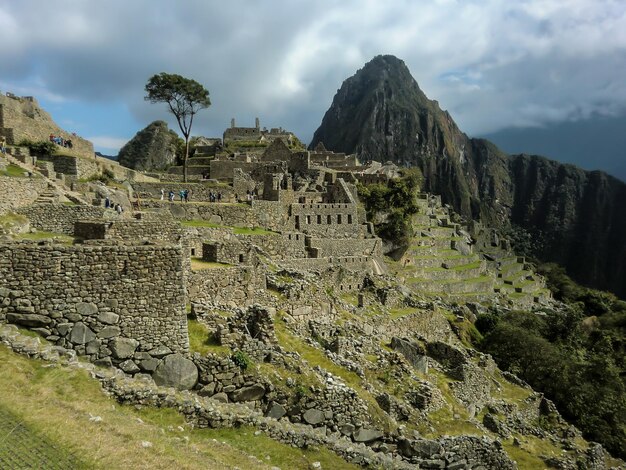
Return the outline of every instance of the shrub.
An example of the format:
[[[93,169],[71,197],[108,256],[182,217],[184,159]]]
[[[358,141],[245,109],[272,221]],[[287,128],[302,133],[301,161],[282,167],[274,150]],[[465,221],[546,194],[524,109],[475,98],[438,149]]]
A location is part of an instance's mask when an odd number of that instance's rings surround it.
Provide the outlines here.
[[[29,148],[31,155],[36,156],[43,156],[56,154],[57,146],[55,143],[48,141],[33,141],[29,139],[22,139],[17,145]]]
[[[246,370],[252,366],[253,362],[245,352],[241,351],[236,351],[231,357],[234,363],[239,366],[241,370]]]

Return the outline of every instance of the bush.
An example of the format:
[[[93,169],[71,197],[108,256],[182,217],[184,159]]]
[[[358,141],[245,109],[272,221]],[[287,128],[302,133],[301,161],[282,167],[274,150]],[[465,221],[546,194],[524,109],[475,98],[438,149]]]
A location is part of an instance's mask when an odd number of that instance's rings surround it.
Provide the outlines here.
[[[246,370],[252,366],[253,362],[245,352],[241,351],[236,351],[231,357],[234,363],[239,366],[241,370]]]
[[[29,148],[31,155],[36,156],[44,156],[56,154],[57,146],[55,143],[48,141],[34,141],[27,139],[22,139],[17,145]]]

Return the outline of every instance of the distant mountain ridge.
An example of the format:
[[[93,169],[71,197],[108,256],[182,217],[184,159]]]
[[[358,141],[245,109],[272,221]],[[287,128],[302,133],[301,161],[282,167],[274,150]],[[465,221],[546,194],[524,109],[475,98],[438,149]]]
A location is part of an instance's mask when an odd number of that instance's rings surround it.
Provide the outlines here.
[[[459,213],[505,230],[518,226],[529,232],[535,240],[534,253],[543,260],[560,262],[580,282],[599,288],[610,290],[626,298],[626,211],[623,206],[626,199],[626,184],[603,172],[585,170],[537,156],[519,155],[509,156],[488,140],[470,138],[459,129],[449,114],[422,92],[403,61],[393,56],[383,55],[374,58],[343,83],[313,137],[310,148],[321,142],[329,149],[339,152],[358,153],[363,160],[392,161],[401,165],[419,167],[425,175],[425,190],[437,193]]]

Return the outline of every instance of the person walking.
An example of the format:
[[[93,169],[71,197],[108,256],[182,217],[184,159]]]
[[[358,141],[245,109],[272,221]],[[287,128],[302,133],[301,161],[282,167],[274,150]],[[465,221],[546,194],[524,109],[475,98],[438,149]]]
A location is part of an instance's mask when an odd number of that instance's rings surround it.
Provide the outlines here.
[[[165,191],[162,187],[161,189],[161,195],[160,200],[162,201],[164,200],[165,192]]]
[[[6,154],[6,137],[4,136],[3,135],[0,139],[0,151],[2,154]]]

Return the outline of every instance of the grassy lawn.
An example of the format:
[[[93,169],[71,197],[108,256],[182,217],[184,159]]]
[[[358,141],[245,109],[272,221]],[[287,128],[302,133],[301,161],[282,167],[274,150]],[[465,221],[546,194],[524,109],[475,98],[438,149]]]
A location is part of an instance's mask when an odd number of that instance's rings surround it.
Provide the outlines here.
[[[27,171],[22,168],[18,166],[13,164],[9,164],[4,171],[0,171],[0,176],[17,177],[29,177],[24,173]]]
[[[228,347],[219,345],[211,333],[205,325],[196,320],[188,319],[188,330],[191,352],[197,352],[203,355],[214,353],[222,355],[230,355],[232,351]]]
[[[204,261],[200,258],[196,257],[191,257],[191,267],[192,271],[198,271],[202,270],[219,268],[230,267],[231,265],[215,262],[210,262]]]
[[[57,242],[63,244],[71,244],[74,242],[74,238],[68,235],[59,233],[42,231],[38,231],[33,233],[26,233],[18,235],[16,238],[20,239],[35,240],[42,240],[53,239]]]
[[[28,467],[33,452],[38,450],[50,459],[49,464],[60,463],[60,468],[119,469],[123,468],[142,469],[170,468],[183,469],[220,469],[238,467],[244,469],[268,469],[274,466],[286,469],[308,469],[314,461],[322,462],[322,468],[355,469],[334,454],[324,449],[295,449],[272,440],[263,434],[256,435],[253,428],[223,429],[191,429],[176,411],[169,409],[141,408],[119,405],[103,393],[98,382],[89,378],[87,371],[59,368],[14,354],[4,346],[0,346],[0,362],[4,365],[0,378],[0,410],[11,410],[8,420],[18,421],[21,426],[18,436],[27,446],[22,453],[19,448],[11,448],[11,458],[22,462],[5,468],[47,468],[42,466]],[[4,458],[5,445],[10,437],[4,435],[0,445],[0,458]],[[76,456],[69,466],[64,465],[72,456]],[[100,421],[90,420],[91,416],[101,417]]]

